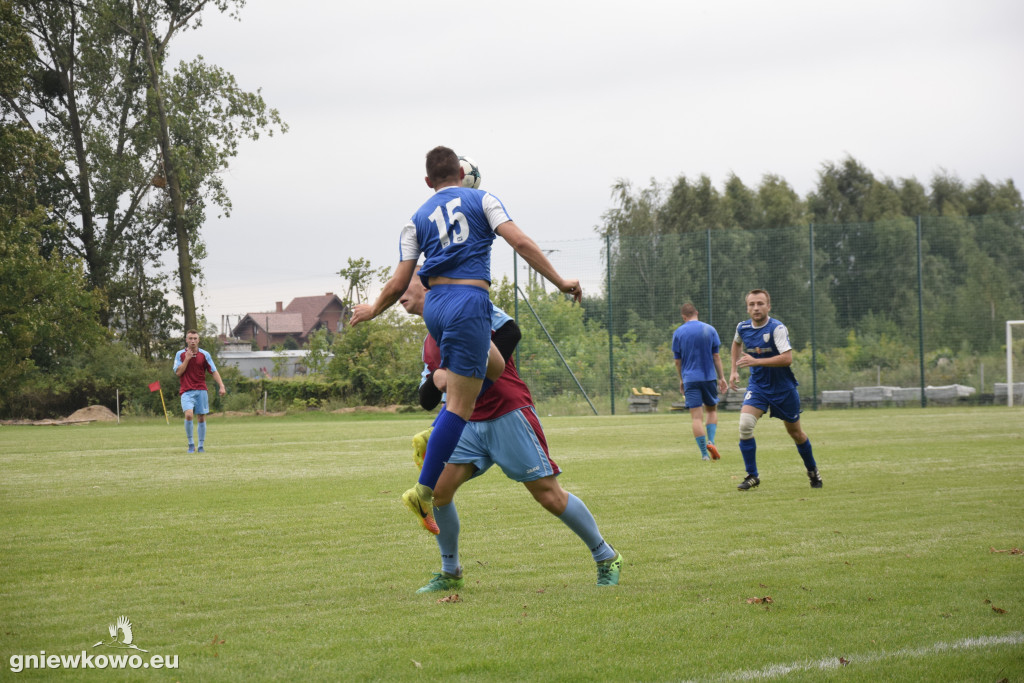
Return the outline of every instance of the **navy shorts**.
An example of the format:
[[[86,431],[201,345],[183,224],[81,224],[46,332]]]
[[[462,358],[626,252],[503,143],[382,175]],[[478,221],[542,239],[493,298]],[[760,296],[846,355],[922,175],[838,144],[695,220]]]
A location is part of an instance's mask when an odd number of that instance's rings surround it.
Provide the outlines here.
[[[433,286],[427,293],[424,304],[423,318],[431,335],[438,344],[441,354],[441,367],[465,377],[485,378],[491,339],[492,306],[487,290],[473,285],[444,284]]]
[[[781,419],[785,422],[792,423],[799,421],[801,410],[800,399],[798,391],[795,387],[789,391],[782,393],[769,394],[753,386],[749,386],[742,405],[748,405],[769,413],[770,417]]]
[[[711,380],[712,381],[684,382],[684,392],[686,408],[691,409],[703,406],[715,406],[719,402],[717,381]]]

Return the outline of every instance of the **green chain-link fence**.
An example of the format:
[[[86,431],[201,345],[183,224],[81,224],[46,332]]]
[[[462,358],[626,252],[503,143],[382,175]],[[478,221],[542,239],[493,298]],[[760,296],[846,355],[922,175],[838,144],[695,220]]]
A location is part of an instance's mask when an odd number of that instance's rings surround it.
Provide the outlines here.
[[[1006,401],[1006,321],[1024,319],[1024,213],[964,218],[902,218],[884,222],[832,225],[810,225],[772,231],[725,230],[539,243],[563,275],[581,278],[585,295],[583,306],[572,306],[520,260],[515,262],[513,279],[495,287],[495,302],[515,314],[523,332],[517,364],[542,409],[553,413],[626,412],[632,388],[649,387],[662,394],[659,401],[662,411],[681,400],[670,347],[671,334],[680,323],[679,307],[688,300],[698,307],[701,320],[715,326],[722,340],[722,357],[728,374],[729,350],[736,324],[747,317],[743,295],[755,287],[770,291],[773,316],[787,324],[795,351],[794,368],[806,406],[905,403]],[[1015,382],[1024,382],[1024,330],[1020,328],[1011,353]]]

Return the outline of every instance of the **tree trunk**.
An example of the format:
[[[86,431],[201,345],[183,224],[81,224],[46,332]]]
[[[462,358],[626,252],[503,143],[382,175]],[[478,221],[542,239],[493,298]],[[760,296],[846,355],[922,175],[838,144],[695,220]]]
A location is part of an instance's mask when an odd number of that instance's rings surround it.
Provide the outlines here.
[[[159,141],[167,186],[170,195],[172,225],[177,244],[179,278],[184,316],[184,330],[197,329],[197,319],[192,278],[192,265],[189,247],[189,238],[185,218],[184,199],[182,195],[179,177],[172,156],[172,147],[168,127],[166,109],[160,86],[160,73],[157,68],[151,45],[149,26],[140,0],[136,0],[142,30],[147,63],[158,113],[159,131]]]

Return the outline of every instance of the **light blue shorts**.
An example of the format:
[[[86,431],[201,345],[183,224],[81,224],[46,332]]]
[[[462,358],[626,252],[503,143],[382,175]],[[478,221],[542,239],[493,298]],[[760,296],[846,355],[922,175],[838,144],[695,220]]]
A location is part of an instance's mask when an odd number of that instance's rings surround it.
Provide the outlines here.
[[[199,415],[204,415],[209,413],[209,399],[207,390],[189,390],[180,395],[181,406],[184,413],[190,410]]]
[[[684,382],[684,391],[686,408],[691,409],[703,406],[716,406],[719,401],[718,394],[717,381],[704,381]]]
[[[431,335],[438,344],[441,352],[441,367],[466,377],[484,378],[486,369],[491,340],[492,305],[487,290],[471,285],[447,284],[433,286],[427,293],[424,304],[423,318]]]
[[[459,442],[448,462],[456,464],[471,464],[477,467],[474,477],[483,474],[492,464],[497,464],[508,478],[518,482],[528,482],[548,476],[560,474],[560,468],[549,457],[547,444],[537,415],[532,407],[524,407],[493,420],[467,423]]]
[[[801,407],[799,394],[796,388],[781,394],[769,394],[753,386],[749,386],[742,405],[748,405],[769,413],[770,417],[781,419],[785,422],[794,423],[800,420]]]

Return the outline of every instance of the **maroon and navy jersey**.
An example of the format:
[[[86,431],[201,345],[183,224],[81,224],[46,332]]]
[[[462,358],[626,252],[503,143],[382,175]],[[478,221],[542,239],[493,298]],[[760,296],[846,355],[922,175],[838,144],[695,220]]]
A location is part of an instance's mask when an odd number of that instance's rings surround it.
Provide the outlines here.
[[[518,409],[533,405],[532,397],[527,386],[518,375],[512,357],[506,363],[504,372],[492,386],[478,399],[470,420],[474,422],[492,420]],[[428,334],[424,341],[423,350],[423,361],[431,373],[440,367],[440,350],[433,337]]]
[[[197,356],[190,360],[184,372],[180,377],[180,394],[194,390],[207,390],[206,379],[206,373],[218,372],[211,355],[203,349],[199,349]],[[187,348],[176,353],[173,367],[175,371],[182,365]]]

